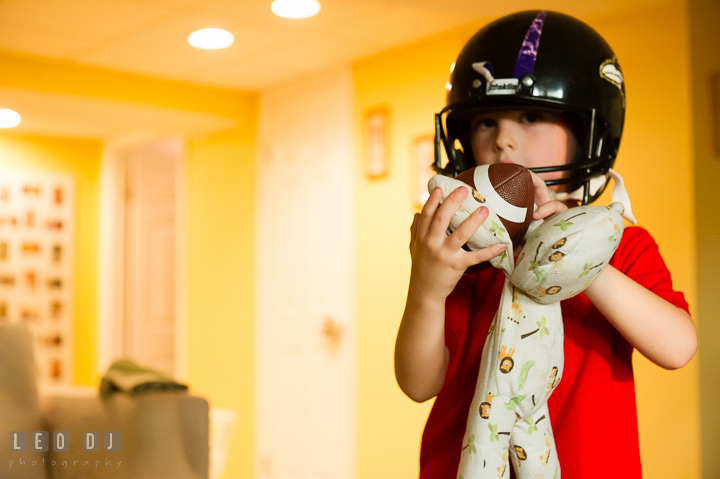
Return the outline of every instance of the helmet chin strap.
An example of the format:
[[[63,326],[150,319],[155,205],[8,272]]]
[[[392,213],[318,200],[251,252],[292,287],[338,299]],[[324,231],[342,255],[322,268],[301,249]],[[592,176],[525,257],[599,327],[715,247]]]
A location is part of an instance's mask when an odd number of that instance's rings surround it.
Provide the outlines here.
[[[633,214],[629,195],[625,187],[624,181],[620,174],[611,168],[606,176],[600,176],[592,178],[589,182],[589,195],[592,196],[601,188],[605,185],[608,176],[614,180],[614,186],[611,195],[612,202],[620,202],[625,208],[623,216],[633,224],[638,224]],[[582,201],[585,190],[585,184],[579,188],[571,192],[557,192],[550,191],[550,196],[554,199],[561,201],[568,200],[573,200]]]

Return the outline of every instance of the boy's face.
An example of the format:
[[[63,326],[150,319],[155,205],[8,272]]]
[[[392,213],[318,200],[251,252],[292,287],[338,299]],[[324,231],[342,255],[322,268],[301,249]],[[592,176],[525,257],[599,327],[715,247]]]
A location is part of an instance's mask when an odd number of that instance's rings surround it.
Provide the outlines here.
[[[477,165],[484,165],[502,163],[515,163],[529,168],[567,164],[573,161],[578,147],[576,139],[572,131],[570,118],[559,112],[518,110],[484,112],[471,120],[473,154]],[[567,171],[538,174],[543,180],[555,179],[570,175]],[[550,188],[557,190],[562,184]]]

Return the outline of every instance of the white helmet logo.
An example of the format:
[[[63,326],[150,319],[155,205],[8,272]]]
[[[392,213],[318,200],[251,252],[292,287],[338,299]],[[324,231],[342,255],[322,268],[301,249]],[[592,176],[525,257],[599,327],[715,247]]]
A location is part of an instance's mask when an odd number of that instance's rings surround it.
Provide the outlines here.
[[[619,70],[616,59],[612,58],[614,59],[609,59],[603,62],[600,67],[600,73],[601,77],[607,80],[615,85],[622,90],[624,85],[624,78],[622,72]]]
[[[484,76],[488,83],[494,82],[494,78],[492,73],[485,65],[490,62],[478,62],[472,64],[472,68],[477,72]]]
[[[472,68],[486,79],[486,95],[511,95],[516,94],[519,88],[519,80],[516,78],[510,78],[498,79],[494,78],[492,71],[492,65],[488,61],[483,62],[477,62],[472,64]]]

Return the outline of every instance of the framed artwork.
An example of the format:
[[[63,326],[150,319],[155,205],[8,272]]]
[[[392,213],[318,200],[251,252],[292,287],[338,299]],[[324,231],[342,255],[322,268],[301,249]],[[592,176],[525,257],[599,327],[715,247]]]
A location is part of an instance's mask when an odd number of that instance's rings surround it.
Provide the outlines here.
[[[0,322],[25,324],[32,338],[39,384],[69,384],[72,378],[73,272],[74,234],[74,180],[68,175],[8,170],[1,170],[0,175]]]
[[[387,108],[382,107],[369,110],[365,113],[363,121],[364,147],[364,159],[365,173],[368,178],[373,179],[381,178],[387,175],[389,168],[389,136],[388,132],[389,122],[389,112]]]
[[[711,85],[712,113],[713,117],[712,120],[713,130],[712,130],[715,154],[715,156],[720,158],[720,73],[715,73],[711,79]]]
[[[413,180],[412,191],[414,205],[418,208],[422,207],[429,197],[428,186],[429,180],[436,174],[431,166],[434,161],[434,135],[424,135],[416,138],[413,143],[412,156],[412,165],[413,169],[412,176]]]

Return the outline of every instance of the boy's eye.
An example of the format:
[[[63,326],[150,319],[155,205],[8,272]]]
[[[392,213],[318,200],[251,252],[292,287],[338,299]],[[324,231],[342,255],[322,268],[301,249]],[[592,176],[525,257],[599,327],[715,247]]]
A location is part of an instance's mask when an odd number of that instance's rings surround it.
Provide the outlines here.
[[[485,119],[480,119],[476,120],[474,126],[476,129],[479,128],[485,129],[492,128],[497,125],[496,124],[495,120],[488,118],[483,118]]]
[[[528,123],[533,123],[537,122],[541,120],[541,118],[540,114],[536,113],[528,112],[523,115],[523,120]]]

